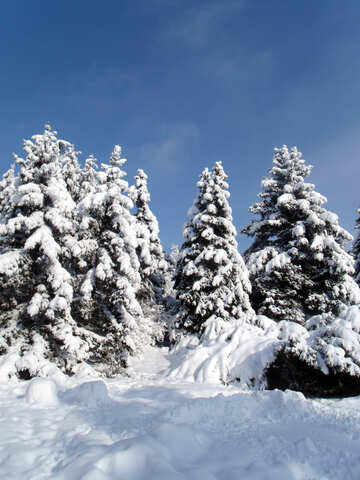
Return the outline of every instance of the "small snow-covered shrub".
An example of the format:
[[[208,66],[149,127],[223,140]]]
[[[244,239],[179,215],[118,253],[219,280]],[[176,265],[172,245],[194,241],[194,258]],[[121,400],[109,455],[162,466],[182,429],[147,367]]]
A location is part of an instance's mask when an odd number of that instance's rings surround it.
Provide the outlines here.
[[[172,365],[170,372],[170,376],[178,376],[187,380],[196,382],[225,383],[238,382],[245,388],[251,387],[266,388],[264,373],[269,364],[275,359],[276,353],[282,345],[278,338],[277,324],[269,319],[265,319],[268,328],[264,329],[242,320],[230,322],[212,316],[204,323],[204,332],[200,338],[195,335],[188,335],[182,338],[171,353]],[[263,316],[258,322],[265,323]]]
[[[323,314],[312,317],[305,323],[306,335],[289,338],[279,351],[275,360],[266,371],[266,376],[268,388],[275,388],[299,390],[308,395],[321,396],[344,396],[360,394],[360,313],[358,305],[349,307],[343,307],[337,318],[330,314]]]

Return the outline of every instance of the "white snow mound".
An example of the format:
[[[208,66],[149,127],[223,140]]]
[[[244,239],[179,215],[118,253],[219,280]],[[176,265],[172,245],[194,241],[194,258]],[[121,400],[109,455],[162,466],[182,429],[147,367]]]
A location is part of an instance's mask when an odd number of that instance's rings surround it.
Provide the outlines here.
[[[295,355],[300,359],[306,358],[309,364],[327,374],[332,370],[336,372],[345,372],[354,376],[360,376],[360,311],[358,306],[343,307],[337,318],[327,314],[312,317],[306,323],[306,327],[294,322],[288,321],[275,322],[264,316],[257,316],[253,325],[245,321],[224,321],[214,316],[206,320],[204,334],[199,338],[194,335],[187,335],[181,340],[169,356],[171,363],[169,374],[171,378],[180,378],[187,381],[205,383],[225,383],[238,382],[241,388],[265,389],[266,385],[265,373],[267,368],[275,359],[278,352],[282,349]]]
[[[57,392],[57,386],[54,380],[45,378],[33,378],[27,388],[25,396],[27,402],[32,405],[42,407],[50,407],[57,406],[59,402]]]
[[[89,381],[81,384],[67,391],[63,394],[63,398],[66,403],[76,404],[85,406],[90,407],[96,407],[108,404],[112,402],[109,396],[107,387],[104,381],[98,380],[96,381]]]
[[[204,383],[229,383],[237,379],[243,388],[256,386],[260,389],[263,385],[263,373],[266,367],[274,360],[276,353],[283,343],[279,339],[279,331],[276,323],[264,317],[259,317],[259,321],[263,322],[267,326],[266,330],[246,322],[226,322],[212,316],[206,323],[206,328],[200,340],[195,336],[190,335],[182,339],[171,355],[172,363],[170,370],[170,377],[183,379],[189,381]]]

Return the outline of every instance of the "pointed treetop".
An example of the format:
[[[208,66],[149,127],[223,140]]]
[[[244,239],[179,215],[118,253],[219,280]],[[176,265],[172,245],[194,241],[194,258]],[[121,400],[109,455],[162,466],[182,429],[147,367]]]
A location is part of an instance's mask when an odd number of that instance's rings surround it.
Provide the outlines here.
[[[114,166],[120,167],[126,163],[126,159],[121,157],[122,149],[120,145],[115,145],[112,153],[110,157],[110,163],[113,167]]]
[[[140,208],[145,204],[146,204],[151,201],[149,190],[148,192],[147,181],[148,177],[146,173],[141,169],[138,169],[135,178],[136,189],[134,193],[133,194],[135,197],[135,201],[138,208]]]
[[[148,175],[141,169],[138,169],[137,171],[137,175],[138,177],[146,180],[148,179]]]
[[[212,176],[210,170],[206,167],[202,172],[200,176],[200,180],[198,181],[197,185],[200,189],[204,184],[204,182],[207,183],[210,181]]]
[[[97,162],[97,160],[93,154],[91,154],[86,158],[85,163],[85,168],[91,168],[96,169],[98,167]]]
[[[302,157],[302,153],[298,151],[296,146],[293,146],[289,152],[288,146],[284,145],[280,148],[274,148],[273,164],[275,164],[270,171],[271,176],[283,176],[284,172],[283,169],[287,169],[286,176],[291,182],[302,181],[305,177],[309,176],[312,169],[312,165],[306,165],[305,161]]]

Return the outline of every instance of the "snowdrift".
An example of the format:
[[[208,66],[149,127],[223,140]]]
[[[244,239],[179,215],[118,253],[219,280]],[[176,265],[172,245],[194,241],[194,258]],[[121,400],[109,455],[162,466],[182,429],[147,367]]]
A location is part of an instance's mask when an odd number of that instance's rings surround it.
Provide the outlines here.
[[[334,396],[342,397],[360,394],[360,311],[358,306],[343,307],[338,317],[325,314],[310,318],[304,326],[288,321],[276,322],[264,316],[257,316],[253,322],[243,321],[227,322],[213,316],[206,322],[204,333],[200,338],[190,334],[183,337],[172,350],[169,356],[171,362],[168,372],[169,378],[199,383],[227,384],[237,384],[240,388],[260,390],[268,389],[295,390],[311,396],[323,397]],[[28,379],[22,376],[22,372],[30,372],[32,377],[65,377],[58,367],[42,356],[34,344],[32,350],[20,354],[15,350],[0,356],[0,381],[6,381],[13,376]],[[81,378],[101,376],[90,366],[84,362],[77,365],[76,375]],[[131,369],[127,372],[131,375]]]
[[[242,391],[238,385],[230,386],[184,382],[179,378],[173,379],[160,373],[169,358],[165,349],[148,349],[134,369],[133,377],[102,380],[57,375],[55,371],[47,378],[35,378],[30,381],[14,379],[0,384],[0,477],[5,479],[104,480],[260,480],[358,479],[360,475],[360,398],[336,400],[321,400],[307,399],[300,393],[288,391]]]
[[[334,318],[329,315],[320,315],[310,318],[303,327],[295,322],[284,321],[277,323],[264,316],[257,316],[253,325],[246,322],[228,323],[212,316],[208,321],[203,335],[199,338],[194,335],[184,337],[173,350],[170,376],[194,382],[239,383],[242,388],[271,389],[277,388],[298,390],[308,395],[325,396],[344,396],[360,394],[360,315],[359,306],[343,307],[338,317]]]

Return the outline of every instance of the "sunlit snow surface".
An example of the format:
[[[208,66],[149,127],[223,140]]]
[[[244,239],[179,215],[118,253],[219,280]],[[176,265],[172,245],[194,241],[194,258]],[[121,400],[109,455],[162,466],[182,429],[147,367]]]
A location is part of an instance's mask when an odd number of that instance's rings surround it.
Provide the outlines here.
[[[274,391],[254,392],[242,391],[234,387],[189,383],[164,376],[168,363],[165,349],[149,349],[140,361],[132,362],[131,377],[103,381],[95,378],[67,378],[59,374],[47,379],[36,378],[29,382],[14,380],[0,384],[0,479],[133,480],[211,480],[294,479],[299,480],[360,479],[360,397],[341,400],[307,400],[299,393]]]

